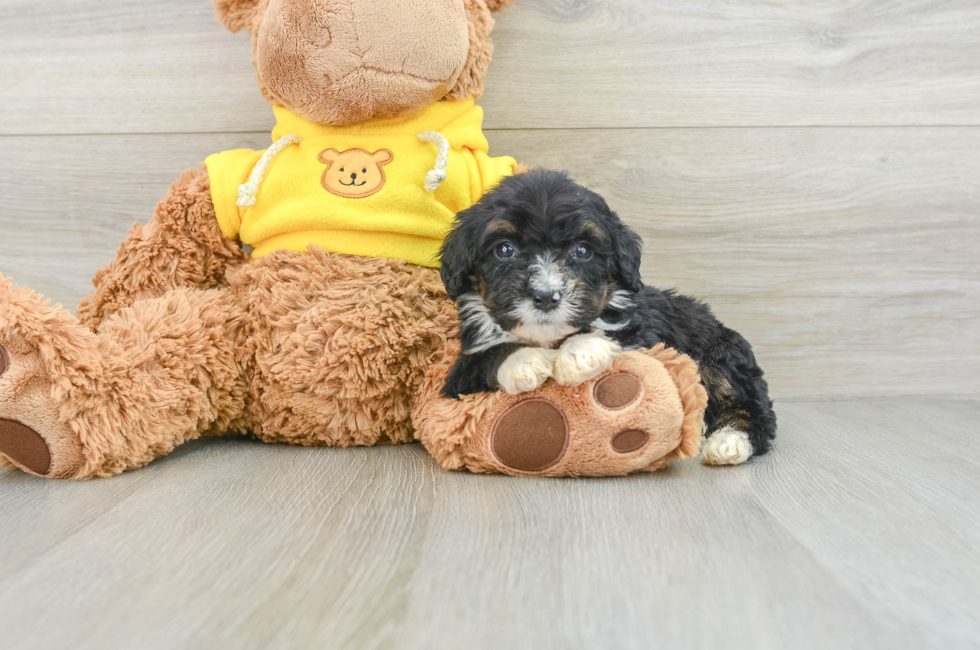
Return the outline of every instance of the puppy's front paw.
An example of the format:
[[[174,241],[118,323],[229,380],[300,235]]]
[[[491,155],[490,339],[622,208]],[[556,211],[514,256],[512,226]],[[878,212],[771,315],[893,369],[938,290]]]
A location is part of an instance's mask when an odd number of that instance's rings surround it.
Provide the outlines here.
[[[701,459],[703,464],[712,465],[735,465],[742,464],[750,458],[753,452],[751,444],[746,434],[732,427],[726,427],[711,434],[701,451]]]
[[[622,352],[620,346],[615,342],[601,335],[595,334],[581,334],[570,338],[563,344],[554,365],[554,378],[559,384],[573,386],[587,381],[597,376],[612,366],[614,361]]]
[[[526,347],[516,351],[503,362],[497,372],[497,380],[500,387],[510,394],[514,395],[535,390],[553,376],[553,363],[559,352],[547,349]]]

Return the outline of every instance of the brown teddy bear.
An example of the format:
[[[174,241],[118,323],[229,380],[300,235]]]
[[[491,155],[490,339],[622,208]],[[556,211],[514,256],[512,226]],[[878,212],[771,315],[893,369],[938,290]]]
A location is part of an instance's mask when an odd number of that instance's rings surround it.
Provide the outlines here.
[[[263,152],[240,150],[217,154],[176,181],[148,224],[134,227],[112,263],[95,275],[93,293],[82,301],[76,317],[0,276],[0,462],[42,476],[61,478],[106,477],[141,466],[198,436],[249,431],[261,440],[311,446],[344,446],[410,442],[417,436],[447,468],[539,475],[608,475],[660,468],[672,459],[696,455],[706,398],[692,360],[668,350],[626,354],[609,371],[575,389],[548,384],[526,395],[484,394],[450,401],[439,391],[458,351],[456,314],[436,271],[439,247],[457,212],[472,205],[504,176],[521,171],[512,158],[490,158],[477,98],[492,54],[492,14],[512,0],[214,0],[218,17],[231,31],[250,29],[259,86],[278,117],[271,148]]]

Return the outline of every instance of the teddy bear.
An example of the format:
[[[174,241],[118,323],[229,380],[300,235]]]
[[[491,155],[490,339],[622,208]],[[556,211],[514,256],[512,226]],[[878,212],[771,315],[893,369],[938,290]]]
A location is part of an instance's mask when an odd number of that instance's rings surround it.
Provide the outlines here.
[[[458,400],[443,397],[440,389],[459,350],[457,314],[438,276],[438,249],[456,214],[470,206],[505,176],[523,171],[512,157],[490,157],[477,99],[492,55],[493,14],[514,0],[213,0],[218,19],[232,31],[250,31],[258,85],[277,117],[270,148],[263,151],[237,150],[215,154],[177,179],[146,225],[135,225],[110,264],[95,274],[93,292],[81,301],[76,316],[0,275],[0,463],[43,477],[80,479],[111,476],[140,467],[198,436],[245,432],[263,441],[309,446],[376,445],[420,441],[445,468],[542,476],[614,475],[658,469],[675,459],[697,454],[706,397],[693,360],[664,348],[625,354],[599,376],[573,388],[550,383],[531,393],[470,395]]]

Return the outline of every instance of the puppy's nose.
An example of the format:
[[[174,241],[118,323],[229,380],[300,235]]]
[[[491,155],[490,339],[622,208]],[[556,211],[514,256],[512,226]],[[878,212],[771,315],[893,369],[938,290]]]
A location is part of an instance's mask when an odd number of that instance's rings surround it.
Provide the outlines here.
[[[533,303],[537,309],[547,312],[557,307],[561,300],[561,293],[554,290],[539,290],[533,292]]]
[[[352,180],[356,180],[357,176],[357,173],[351,173],[350,175]]]

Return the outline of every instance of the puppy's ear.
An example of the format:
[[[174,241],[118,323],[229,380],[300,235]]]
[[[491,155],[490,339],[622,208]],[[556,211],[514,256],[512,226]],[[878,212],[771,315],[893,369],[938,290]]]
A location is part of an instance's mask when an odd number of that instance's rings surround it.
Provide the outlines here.
[[[474,290],[470,278],[475,270],[477,258],[482,254],[481,248],[483,225],[486,221],[484,214],[486,208],[481,203],[458,213],[453,229],[444,240],[440,253],[441,267],[440,275],[450,299],[456,300],[463,294]]]
[[[625,288],[632,292],[638,292],[642,287],[642,280],[640,272],[640,267],[642,259],[642,239],[638,234],[617,218],[614,228],[613,241],[613,256],[610,272],[612,277]]]

